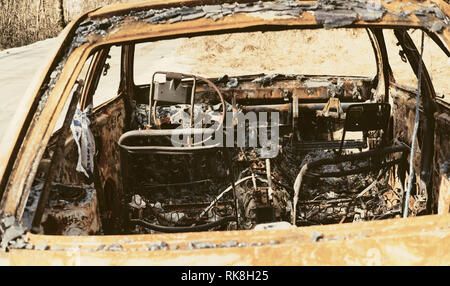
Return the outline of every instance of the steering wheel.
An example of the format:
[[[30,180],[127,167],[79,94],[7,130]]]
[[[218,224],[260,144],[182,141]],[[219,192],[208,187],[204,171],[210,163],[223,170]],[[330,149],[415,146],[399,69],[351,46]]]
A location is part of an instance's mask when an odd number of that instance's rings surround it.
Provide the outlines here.
[[[198,135],[199,128],[194,128],[195,110],[195,105],[194,103],[195,99],[196,85],[198,81],[206,82],[208,86],[214,89],[221,102],[221,114],[218,116],[214,116],[213,118],[219,117],[219,121],[215,120],[216,124],[211,125],[216,126],[211,133],[211,127],[203,128],[203,124],[201,129],[202,139],[204,135],[209,132],[210,136],[198,142],[193,142],[191,136],[188,143],[191,146],[199,146],[210,140],[214,133],[222,129],[225,118],[226,110],[226,103],[218,87],[211,81],[203,77],[195,75],[172,72],[166,72],[158,71],[153,74],[152,79],[149,97],[149,107],[150,109],[148,121],[150,130],[153,126],[160,130],[164,122],[157,116],[157,106],[159,101],[157,97],[155,100],[155,75],[159,74],[163,74],[166,76],[166,80],[171,80],[178,81],[180,84],[182,80],[191,79],[193,83],[190,100],[189,128],[182,127],[185,129],[186,133],[182,133],[183,135],[197,133]],[[164,96],[164,101],[170,102],[175,104],[180,103],[186,103],[181,99],[175,94],[172,99],[170,94]],[[154,120],[155,125],[152,125],[152,117]],[[184,126],[186,126],[186,122],[181,122]],[[175,136],[175,133],[171,134]],[[203,116],[203,111],[201,113]]]

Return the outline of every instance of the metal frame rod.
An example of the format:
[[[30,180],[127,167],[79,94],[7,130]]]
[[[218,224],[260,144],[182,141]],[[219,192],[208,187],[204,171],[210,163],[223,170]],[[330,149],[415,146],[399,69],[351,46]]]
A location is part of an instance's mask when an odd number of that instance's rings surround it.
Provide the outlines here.
[[[217,221],[206,224],[195,226],[180,226],[176,227],[162,226],[157,225],[138,219],[133,219],[129,221],[132,223],[138,224],[142,226],[159,232],[168,233],[194,232],[202,231],[206,231],[214,227],[216,227],[235,220],[234,216],[229,216],[221,219]]]
[[[75,114],[75,112],[84,84],[83,80],[77,81],[78,85],[76,89],[73,93],[66,116],[61,129],[62,131],[59,135],[56,146],[50,165],[43,188],[40,195],[38,203],[33,220],[32,225],[31,231],[34,233],[39,233],[40,229],[41,220],[46,206],[47,206],[53,182],[56,180],[57,172],[60,168],[60,164],[64,158],[64,146],[66,139],[64,135],[70,128],[71,123]]]
[[[417,135],[419,124],[420,115],[419,113],[421,93],[422,66],[423,62],[422,60],[424,47],[424,33],[422,30],[421,42],[421,46],[420,57],[418,65],[418,87],[416,100],[415,115],[415,120],[413,132],[411,139],[411,147],[409,167],[409,175],[407,188],[405,196],[403,216],[404,218],[408,217],[409,207],[409,203],[412,186],[414,175],[415,175],[414,170],[415,141]]]

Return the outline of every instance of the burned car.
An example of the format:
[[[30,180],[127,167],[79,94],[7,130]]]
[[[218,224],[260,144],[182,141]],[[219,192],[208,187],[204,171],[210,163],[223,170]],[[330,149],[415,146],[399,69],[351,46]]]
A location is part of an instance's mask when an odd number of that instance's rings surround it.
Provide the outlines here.
[[[65,29],[64,39],[34,92],[16,114],[15,123],[4,136],[1,151],[1,243],[0,264],[250,264],[259,265],[338,264],[449,264],[450,188],[449,179],[449,115],[448,90],[437,92],[423,59],[424,38],[438,47],[447,60],[449,56],[449,5],[443,1],[411,1],[406,5],[400,1],[327,1],[225,2],[193,0],[123,4],[105,7],[85,14]],[[330,53],[323,59],[313,56],[320,51],[307,46],[308,39],[297,37],[282,41],[292,31],[324,36],[337,33],[335,45],[323,48]],[[391,64],[395,57],[403,61],[416,78],[416,86],[401,86]],[[187,59],[181,64],[156,60],[171,54],[176,59],[188,54],[195,46],[202,69]],[[343,41],[350,34],[362,36],[367,47],[360,62],[349,55],[358,51],[351,38]],[[354,66],[355,74],[340,74],[338,64],[320,63],[331,57]],[[275,53],[265,66],[244,53],[266,57],[267,50]],[[341,43],[349,45],[346,57],[332,52]],[[394,46],[401,54],[389,54],[388,33],[394,40]],[[360,74],[356,66],[371,61],[371,69]],[[174,40],[187,39],[176,49]],[[254,44],[236,48],[256,37]],[[419,42],[412,39],[420,34]]]

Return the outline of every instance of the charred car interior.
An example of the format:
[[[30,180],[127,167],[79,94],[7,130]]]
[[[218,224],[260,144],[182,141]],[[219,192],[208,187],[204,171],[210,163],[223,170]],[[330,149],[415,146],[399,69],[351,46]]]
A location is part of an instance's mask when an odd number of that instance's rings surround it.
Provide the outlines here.
[[[288,71],[226,74],[220,70],[213,76],[167,66],[163,69],[152,67],[151,61],[145,63],[149,71],[136,75],[137,46],[189,36],[193,42],[202,37],[264,31],[268,34],[292,30],[327,28],[332,33],[350,25],[360,18],[369,23],[381,21],[387,9],[355,1],[352,17],[344,1],[318,1],[314,4],[282,2],[212,5],[200,7],[164,8],[165,14],[142,8],[117,16],[110,16],[106,10],[99,19],[79,20],[70,52],[76,53],[78,46],[97,44],[86,54],[78,54],[81,58],[64,104],[59,106],[60,125],[47,131],[49,140],[41,149],[31,177],[19,206],[12,208],[5,190],[2,207],[16,210],[27,230],[38,234],[75,236],[148,234],[290,228],[304,226],[338,224],[448,213],[442,193],[448,192],[448,155],[449,105],[438,98],[425,65],[421,64],[421,50],[410,37],[413,30],[429,38],[449,56],[442,30],[448,29],[448,17],[444,15],[442,27],[428,27],[430,19],[441,19],[440,9],[419,13],[425,27],[379,26],[364,25],[352,28],[364,33],[372,53],[366,57],[374,60],[374,75],[312,74]],[[136,25],[173,26],[209,15],[226,21],[228,8],[245,18],[246,14],[264,11],[282,13],[280,23],[220,27],[208,30],[203,27],[186,34],[162,31],[159,37],[135,31],[135,39],[124,40]],[[398,84],[390,66],[385,37],[387,31],[394,34],[400,54],[422,84],[408,89]],[[36,115],[43,114],[50,93],[43,88]],[[110,84],[102,85],[102,78],[112,73],[118,79],[112,95]],[[66,76],[57,65],[46,87],[51,88],[55,78]],[[109,98],[98,104],[98,94],[105,87]],[[330,9],[331,5],[343,14],[336,18],[327,16]],[[319,24],[309,24],[308,11],[315,11],[311,19]],[[413,16],[388,14],[398,20]],[[114,52],[117,59],[116,72],[111,62]],[[306,21],[304,26],[294,24],[298,21]],[[293,15],[303,11],[302,18]],[[144,80],[134,83],[137,76]],[[103,44],[102,37],[111,41]],[[419,92],[420,104],[415,103]]]
[[[134,62],[134,44],[122,44],[122,77],[117,97],[93,110],[88,118],[90,125],[80,119],[82,141],[74,141],[74,129],[56,132],[43,160],[44,164],[50,161],[60,138],[64,138],[64,155],[41,222],[41,231],[48,234],[118,234],[252,229],[259,224],[286,222],[296,226],[340,223],[401,217],[403,213],[409,145],[394,134],[403,121],[394,121],[398,101],[388,101],[384,71],[390,70],[383,65],[379,43],[383,36],[380,31],[367,29],[378,65],[378,73],[373,77],[289,74],[228,75],[210,79],[174,71],[153,73],[148,84],[137,86],[128,82],[132,68],[126,64]],[[100,78],[107,73],[111,47],[105,47],[94,55],[90,71],[83,80],[81,110],[90,109]],[[416,215],[430,213],[426,205],[428,193],[414,193],[410,213]],[[48,172],[43,172],[37,180],[26,210],[36,208]],[[255,132],[266,132],[268,139],[276,134],[280,141],[274,146],[255,144]],[[78,156],[86,156],[88,164],[80,173]],[[275,123],[270,117],[261,122],[261,113],[279,115]],[[85,155],[79,145],[87,143],[94,147]],[[256,131],[251,118],[248,114],[254,114],[260,126]],[[177,147],[173,145],[173,136],[184,137]],[[278,148],[272,158],[267,157],[270,148]],[[223,141],[239,147],[224,147]],[[398,31],[399,37],[406,37],[405,31]],[[89,142],[89,131],[94,140]],[[202,139],[194,142],[196,136]]]

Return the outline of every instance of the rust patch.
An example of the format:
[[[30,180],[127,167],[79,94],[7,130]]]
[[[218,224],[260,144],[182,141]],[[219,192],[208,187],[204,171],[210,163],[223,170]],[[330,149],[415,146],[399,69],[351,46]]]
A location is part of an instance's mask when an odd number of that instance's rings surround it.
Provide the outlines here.
[[[123,189],[120,165],[120,152],[117,142],[125,130],[126,124],[124,96],[123,94],[111,102],[94,110],[92,118],[92,132],[94,135],[98,152],[95,157],[96,175],[101,184],[95,187],[99,192],[99,196],[101,199],[100,212],[104,226],[108,232],[108,225],[114,222],[109,221],[113,217],[119,217],[120,209],[120,200],[122,196]]]
[[[414,129],[415,113],[415,98],[411,96],[410,92],[398,87],[391,85],[390,88],[390,92],[393,99],[392,113],[393,115],[393,138],[410,146],[411,146],[411,137]],[[421,153],[423,138],[423,130],[422,132],[424,116],[423,111],[421,107],[420,112],[420,121],[416,145],[417,147],[416,153],[414,157],[415,183],[412,188],[412,194],[409,202],[409,206],[413,215],[418,215],[426,210],[426,203],[429,198],[426,192],[426,189],[422,187],[422,182],[420,178],[418,170],[421,170]],[[401,184],[406,184],[408,176],[408,174],[405,174],[405,178],[401,178]]]
[[[81,237],[70,237],[35,235],[29,234],[29,244],[33,246],[45,245],[45,251],[11,250],[7,253],[0,253],[0,265],[179,265],[448,265],[450,258],[449,253],[445,249],[450,238],[450,215],[445,215],[380,221],[352,224],[306,227],[282,230],[238,231],[198,233],[121,236]]]
[[[42,221],[44,233],[54,235],[70,235],[74,236],[83,235],[90,235],[97,234],[100,229],[100,224],[98,212],[98,204],[97,195],[95,189],[87,187],[79,188],[81,187],[60,186],[59,190],[53,191],[50,198],[49,207],[45,210]]]
[[[437,204],[438,214],[445,214],[450,212],[450,135],[448,131],[450,128],[450,117],[447,110],[442,106],[444,112],[435,114],[436,122],[435,141],[435,148],[434,161],[435,167],[433,171],[433,191],[438,201],[433,203]]]

